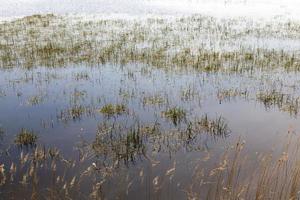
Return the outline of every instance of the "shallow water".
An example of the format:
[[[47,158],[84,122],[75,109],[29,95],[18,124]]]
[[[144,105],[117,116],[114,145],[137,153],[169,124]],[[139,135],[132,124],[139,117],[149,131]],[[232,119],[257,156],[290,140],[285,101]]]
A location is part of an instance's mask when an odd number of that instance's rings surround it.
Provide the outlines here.
[[[89,66],[70,66],[63,68],[53,68],[41,67],[30,69],[15,68],[6,70],[2,69],[0,73],[0,111],[0,125],[4,131],[1,150],[11,146],[9,150],[11,157],[3,156],[5,165],[16,159],[22,149],[13,144],[15,137],[22,128],[34,131],[38,136],[38,144],[47,147],[57,147],[66,158],[78,160],[80,156],[78,149],[79,144],[92,144],[95,140],[99,126],[104,123],[116,125],[114,134],[127,135],[135,126],[147,126],[158,124],[162,135],[167,137],[163,140],[144,138],[145,153],[137,152],[133,157],[126,160],[120,159],[120,166],[115,175],[103,188],[106,198],[114,198],[120,194],[123,198],[132,199],[151,199],[155,197],[165,199],[182,199],[186,193],[181,191],[187,188],[192,175],[194,165],[199,159],[203,159],[208,152],[218,155],[224,151],[228,145],[234,143],[241,137],[247,144],[246,152],[250,155],[255,155],[255,152],[266,152],[280,144],[290,130],[295,134],[300,127],[297,112],[289,112],[275,105],[266,105],[257,100],[257,93],[261,91],[277,90],[295,97],[300,95],[299,85],[300,77],[298,73],[290,73],[279,71],[236,74],[219,72],[215,73],[206,73],[193,70],[177,70],[169,71],[135,63],[122,66],[111,65]],[[206,114],[212,119],[222,116],[230,131],[225,135],[213,135],[202,130],[192,139],[186,139],[188,123],[197,120]],[[114,161],[114,154],[103,155],[94,151],[87,158],[68,173],[68,177],[78,176],[88,166],[95,162]],[[165,181],[160,192],[155,194],[151,192],[153,178],[164,174],[173,164],[176,160],[176,174],[171,181]],[[108,103],[126,105],[128,112],[119,116],[107,117],[98,111]],[[186,119],[176,123],[162,116],[164,111],[175,106],[179,107],[186,111]],[[127,180],[123,184],[121,176],[139,177],[135,174],[144,168],[145,181],[141,183],[134,177],[125,197],[121,195]],[[70,116],[67,111],[74,106],[83,106],[86,110],[77,116]],[[79,199],[85,198],[90,191],[89,178]],[[8,184],[4,186],[3,195],[9,195],[15,186]],[[145,99],[159,95],[161,102],[147,103]],[[44,188],[49,187],[49,179],[42,177],[40,186]],[[240,91],[235,95],[221,95],[223,91],[231,90]],[[111,148],[110,143],[119,138],[104,139],[104,144]],[[152,167],[148,157],[160,163]],[[115,192],[114,184],[120,184],[120,192]],[[208,167],[216,162],[213,158],[207,165]],[[23,151],[31,151],[30,147],[23,147]],[[14,193],[16,200],[22,192]],[[17,173],[15,180],[21,180]],[[58,175],[62,169],[58,169]]]

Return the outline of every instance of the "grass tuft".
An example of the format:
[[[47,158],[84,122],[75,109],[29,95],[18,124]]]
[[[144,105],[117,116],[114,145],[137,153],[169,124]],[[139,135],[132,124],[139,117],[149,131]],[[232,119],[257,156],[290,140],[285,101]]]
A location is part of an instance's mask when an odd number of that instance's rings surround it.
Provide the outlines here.
[[[104,106],[98,111],[101,113],[109,117],[116,115],[120,115],[126,113],[127,111],[127,107],[123,104],[118,104],[114,105],[112,104],[108,104]]]
[[[176,125],[182,121],[186,119],[186,111],[183,109],[178,107],[175,107],[171,108],[167,110],[162,113],[165,118],[169,119],[174,123],[172,124]]]
[[[23,145],[26,146],[35,146],[36,144],[37,139],[38,139],[37,135],[33,132],[26,129],[21,129],[20,133],[16,136],[15,140],[15,144],[23,146]]]

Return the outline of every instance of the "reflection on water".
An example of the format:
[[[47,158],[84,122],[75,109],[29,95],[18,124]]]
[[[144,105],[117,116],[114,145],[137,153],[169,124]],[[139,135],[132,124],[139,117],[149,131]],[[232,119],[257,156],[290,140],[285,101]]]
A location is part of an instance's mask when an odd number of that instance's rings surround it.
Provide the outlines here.
[[[183,199],[186,193],[181,191],[186,189],[192,176],[191,172],[197,160],[204,159],[210,154],[219,154],[225,151],[226,146],[242,137],[248,145],[247,152],[267,151],[282,140],[289,129],[297,130],[299,126],[297,122],[299,89],[297,85],[299,78],[296,73],[290,74],[279,71],[269,72],[257,72],[249,74],[204,73],[191,70],[171,72],[138,64],[131,64],[126,66],[104,65],[91,67],[83,66],[70,66],[66,68],[47,68],[41,67],[28,70],[15,68],[1,71],[0,76],[0,123],[1,157],[7,173],[6,180],[2,178],[3,196],[8,197],[14,189],[19,191],[13,193],[14,198],[19,199],[28,190],[33,191],[34,198],[45,198],[38,193],[50,194],[52,198],[66,197],[82,199],[106,197],[107,198],[125,197],[129,199],[152,198]],[[209,166],[215,164],[212,160],[204,165]],[[29,145],[17,145],[29,141]],[[176,164],[176,174],[173,172]]]

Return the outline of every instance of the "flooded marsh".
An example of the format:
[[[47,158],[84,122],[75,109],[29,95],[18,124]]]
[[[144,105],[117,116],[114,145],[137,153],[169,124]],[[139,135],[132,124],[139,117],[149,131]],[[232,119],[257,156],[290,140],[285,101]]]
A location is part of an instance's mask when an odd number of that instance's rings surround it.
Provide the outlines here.
[[[175,16],[154,16],[124,19],[117,18],[85,17],[74,15],[62,15],[47,14],[29,16],[0,22],[0,197],[4,199],[293,199],[299,198],[300,180],[299,154],[300,64],[300,22],[277,18],[265,20],[253,20],[246,18],[216,18],[203,15]]]

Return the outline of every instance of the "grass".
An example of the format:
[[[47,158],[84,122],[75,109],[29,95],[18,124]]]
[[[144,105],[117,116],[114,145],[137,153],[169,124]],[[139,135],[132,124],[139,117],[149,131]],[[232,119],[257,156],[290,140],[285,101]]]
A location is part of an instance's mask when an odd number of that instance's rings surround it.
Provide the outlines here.
[[[200,95],[196,90],[196,89],[191,87],[190,85],[188,88],[182,90],[181,93],[181,98],[183,101],[187,101],[192,100],[196,97],[199,97]]]
[[[0,91],[0,97],[5,97],[6,95],[5,91],[1,90]]]
[[[297,116],[297,115],[299,111],[299,97],[294,97],[293,95],[289,94],[282,93],[282,92],[275,89],[271,89],[273,90],[265,91],[260,91],[257,95],[257,99],[260,103],[261,101],[266,108],[266,109],[270,109],[271,107],[275,107],[279,108],[279,110],[286,112],[293,116]]]
[[[0,126],[0,146],[2,143],[5,134],[5,131],[4,128],[3,128]],[[0,152],[2,152],[0,151]],[[1,153],[0,154],[1,154]]]
[[[267,107],[270,107],[272,105],[282,105],[284,98],[285,94],[278,92],[275,90],[270,90],[272,91],[262,92],[258,93],[257,98],[260,101]]]
[[[82,90],[82,91],[75,88],[75,90],[71,93],[70,97],[70,101],[72,105],[78,105],[82,102],[84,102],[84,101],[87,96],[87,92],[84,90]]]
[[[201,130],[213,136],[216,136],[227,137],[230,132],[231,132],[225,120],[222,116],[217,117],[214,119],[210,119],[206,113],[205,115],[201,117],[201,119],[197,122],[197,126],[198,124],[200,129]]]
[[[149,96],[143,97],[143,104],[144,106],[149,105],[161,105],[165,103],[166,103],[166,98],[165,100],[162,96],[158,95],[152,95],[154,96]]]
[[[74,77],[76,81],[85,80],[89,80],[90,78],[90,74],[89,76],[88,72],[79,72],[81,73],[76,73],[74,76]]]
[[[162,113],[163,116],[168,119],[172,121],[174,125],[178,125],[180,122],[185,120],[186,118],[186,111],[184,109],[177,107],[172,107],[174,108],[170,108],[163,112]]]
[[[125,105],[123,104],[118,104],[114,105],[112,104],[108,104],[104,106],[98,111],[101,113],[109,117],[117,115],[119,115],[123,114],[127,112],[127,109]]]
[[[241,25],[248,22],[246,20],[236,21],[229,19],[225,23],[213,18],[201,16],[183,17],[175,20],[158,19],[154,18],[144,21],[132,23],[128,20],[121,20],[115,19],[107,20],[103,19],[85,22],[75,17],[70,19],[74,22],[69,24],[69,18],[51,15],[43,15],[39,16],[31,16],[9,22],[0,23],[0,42],[0,54],[1,58],[0,67],[5,68],[19,66],[29,68],[37,66],[53,67],[84,63],[90,65],[113,63],[122,65],[134,62],[146,64],[165,69],[177,67],[182,69],[191,68],[206,72],[226,71],[231,72],[246,72],[256,70],[268,70],[280,67],[288,71],[300,69],[299,55],[295,52],[263,48],[264,47],[251,48],[243,42],[245,38],[262,38],[267,34],[278,39],[296,39],[300,37],[296,29],[283,23],[281,27],[269,21],[265,26],[257,28],[255,25],[245,28]],[[217,40],[214,45],[204,42],[207,37]],[[82,74],[76,79],[88,78]],[[222,50],[214,50],[217,45]],[[244,28],[237,29],[239,25]],[[233,50],[228,50],[230,45]],[[293,27],[299,27],[295,23]],[[233,46],[233,42],[239,44]],[[187,26],[191,28],[182,29]]]
[[[94,114],[95,110],[96,109],[91,106],[77,105],[72,105],[71,107],[60,111],[58,115],[57,113],[57,119],[64,122],[67,122],[71,120],[79,120],[84,116],[91,116]]]
[[[235,98],[237,97],[241,97],[247,99],[248,99],[249,95],[249,91],[246,89],[242,90],[244,89],[234,88],[236,89],[223,89],[218,91],[217,93],[217,97],[220,103],[222,103],[224,101],[230,101]]]
[[[4,127],[3,129],[0,125],[0,137],[1,137],[5,134]]]
[[[104,124],[99,124],[96,137],[92,144],[90,146],[88,152],[92,152],[98,156],[105,156],[108,163],[118,163],[122,161],[127,165],[131,162],[135,162],[137,158],[140,158],[146,155],[148,145],[147,140],[153,140],[158,139],[160,132],[159,128],[156,124],[149,126],[143,126],[137,125],[129,128],[129,129],[119,124],[112,124],[102,123]]]
[[[36,134],[33,132],[26,129],[21,129],[20,133],[17,135],[14,142],[15,142],[15,144],[22,146],[35,146],[38,138]]]
[[[44,98],[43,97],[39,95],[37,95],[30,97],[28,100],[28,104],[34,106],[39,104],[43,102]]]
[[[6,180],[5,173],[4,164],[1,164],[0,167],[0,186],[4,185]]]

